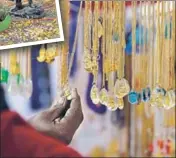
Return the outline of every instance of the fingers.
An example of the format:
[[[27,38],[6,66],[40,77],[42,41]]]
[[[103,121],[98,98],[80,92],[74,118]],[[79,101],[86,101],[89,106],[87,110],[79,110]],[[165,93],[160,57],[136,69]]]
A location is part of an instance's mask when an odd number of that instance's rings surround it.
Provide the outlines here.
[[[51,108],[50,108],[49,112],[52,120],[56,120],[55,119],[60,117],[60,115],[65,108],[65,107],[68,103],[68,101],[65,97],[63,100],[63,104],[59,104],[59,103],[54,106]]]
[[[81,100],[79,95],[77,91],[77,89],[73,89],[71,93],[72,97],[71,105],[71,109],[80,108],[81,108]]]
[[[69,108],[65,115],[64,119],[65,121],[69,121],[72,122],[76,120],[78,122],[82,122],[83,118],[83,116],[81,104],[81,100],[79,95],[76,89],[72,90],[72,100],[70,106],[70,110]]]

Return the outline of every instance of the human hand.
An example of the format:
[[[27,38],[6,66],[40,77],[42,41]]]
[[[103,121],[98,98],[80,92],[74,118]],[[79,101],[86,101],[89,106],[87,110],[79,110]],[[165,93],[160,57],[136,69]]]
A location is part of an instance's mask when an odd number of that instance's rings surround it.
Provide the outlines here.
[[[62,93],[60,97],[64,100],[62,102],[52,105],[51,108],[50,108],[39,113],[30,119],[29,122],[36,130],[45,134],[53,137],[62,141],[67,144],[69,144],[70,143],[72,139],[74,134],[83,120],[83,115],[81,105],[81,101],[76,89],[75,89],[73,90],[72,91],[72,99],[70,102],[70,108],[68,109],[63,117],[61,116],[67,105],[68,107],[69,102],[65,97],[64,98]]]

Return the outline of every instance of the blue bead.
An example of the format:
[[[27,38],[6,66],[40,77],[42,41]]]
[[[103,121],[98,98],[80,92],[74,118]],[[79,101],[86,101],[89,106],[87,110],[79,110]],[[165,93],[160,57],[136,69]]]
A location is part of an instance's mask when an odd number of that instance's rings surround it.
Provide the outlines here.
[[[139,93],[135,92],[136,91],[131,91],[128,95],[128,99],[131,104],[133,104],[133,105],[138,103],[140,98],[140,97]]]
[[[149,101],[151,96],[151,92],[149,87],[148,87],[144,89],[143,89],[141,94],[141,98],[143,102],[145,102]]]

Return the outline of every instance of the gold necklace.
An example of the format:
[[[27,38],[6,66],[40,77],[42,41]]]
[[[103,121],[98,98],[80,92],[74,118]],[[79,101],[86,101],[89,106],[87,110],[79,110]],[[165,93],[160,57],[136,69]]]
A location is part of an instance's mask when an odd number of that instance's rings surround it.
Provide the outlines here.
[[[144,50],[145,50],[142,54],[142,59],[140,59],[140,60],[142,64],[142,71],[140,72],[143,77],[139,79],[143,82],[141,86],[145,88],[143,88],[141,94],[141,98],[143,102],[148,102],[150,98],[150,94],[149,81],[149,77],[151,73],[150,74],[151,68],[148,66],[152,66],[151,65],[147,63],[150,63],[151,58],[152,44],[153,42],[151,38],[152,36],[151,26],[152,8],[153,7],[149,6],[149,2],[145,4],[145,9],[144,7],[145,14],[143,19],[145,20],[144,26],[146,26],[145,36],[142,38],[144,38],[146,42],[144,44]],[[141,11],[142,11],[142,7],[140,6],[141,7]],[[147,14],[148,11],[148,16]]]
[[[66,42],[62,44],[62,48],[61,61],[62,66],[61,67],[61,76],[62,74],[61,81],[61,87],[64,91],[64,96],[68,99],[66,100],[71,100],[72,98],[71,93],[71,89],[69,85],[69,79],[73,63],[74,56],[76,51],[76,46],[78,39],[78,31],[80,22],[80,18],[82,11],[82,3],[81,1],[80,6],[78,17],[77,25],[76,30],[75,37],[73,45],[73,48],[71,54],[70,54],[69,53],[68,40],[69,34],[68,36],[69,31],[69,27],[68,26],[65,34],[66,38]],[[68,16],[69,14],[68,13],[66,17],[65,15],[65,21],[70,21],[68,20],[69,16]],[[70,55],[70,60],[68,62],[68,56]]]
[[[98,28],[99,12],[99,3],[97,0],[94,4],[93,19],[93,23],[92,27],[93,33],[92,52],[92,72],[94,79],[93,78],[93,83],[90,93],[90,97],[93,103],[95,104],[99,104],[100,102],[99,94],[99,90],[97,86],[98,68],[99,70],[98,64],[99,56],[98,58],[99,49],[99,45]]]
[[[103,3],[102,12],[103,24],[104,30],[103,28],[102,44],[102,58],[103,62],[102,60],[103,69],[102,73],[103,77],[102,76],[103,80],[102,82],[103,82],[102,88],[99,94],[100,99],[100,103],[106,106],[108,105],[108,93],[105,87],[105,83],[106,81],[105,77],[107,73],[107,64],[106,60],[107,62],[106,49],[106,30],[107,26],[106,28],[107,24],[107,2],[101,2]]]
[[[116,103],[115,102],[115,98],[113,89],[114,85],[114,76],[113,71],[114,73],[113,64],[114,60],[113,56],[112,37],[112,23],[113,21],[112,17],[113,7],[113,3],[114,2],[110,1],[108,3],[108,14],[109,16],[108,21],[108,25],[107,29],[108,27],[107,33],[108,31],[108,36],[107,40],[109,41],[108,44],[108,55],[110,67],[110,72],[108,74],[108,94],[109,92],[108,101],[108,105],[107,105],[109,110],[114,111],[117,109]]]
[[[164,9],[165,7],[164,2],[157,2],[157,14],[158,18],[157,23],[157,49],[155,53],[155,58],[157,70],[156,78],[155,87],[153,91],[152,92],[152,96],[150,102],[151,105],[154,106],[163,107],[163,103],[165,92],[165,90],[161,87],[162,81],[162,80],[163,62],[163,50],[164,32]],[[161,11],[161,15],[160,17],[160,13]],[[161,8],[160,6],[161,3]]]
[[[172,27],[174,23],[174,15],[172,14],[171,5],[173,3],[168,2],[167,5],[167,10],[168,14],[167,19],[167,31],[168,39],[166,39],[168,43],[168,48],[166,50],[167,53],[165,58],[170,62],[164,64],[169,64],[169,65],[165,71],[165,73],[167,73],[165,82],[167,82],[167,79],[169,79],[169,85],[167,87],[167,92],[164,99],[164,107],[165,109],[169,109],[175,106],[175,91],[172,86],[173,86],[173,84],[172,82],[174,77],[172,76],[175,76],[173,72],[174,70],[174,66],[173,68],[174,63],[174,59],[175,59],[173,54],[174,54],[172,48],[175,44],[171,42],[173,42],[174,32],[176,30],[173,30],[174,28],[171,30],[172,31],[170,36],[170,18],[172,17]]]
[[[128,97],[128,101],[132,104],[137,104],[139,99],[139,95],[136,91],[135,93],[135,86],[136,70],[136,63],[137,65],[136,61],[137,57],[136,52],[136,9],[137,3],[136,1],[132,1],[132,12],[133,16],[132,23],[132,89],[129,94]]]
[[[89,1],[85,1],[85,5],[84,18],[84,67],[86,71],[90,72],[92,71],[91,56],[90,52],[91,46],[90,47],[91,42],[90,42],[91,40],[91,36],[90,38],[91,32],[91,23],[90,25],[91,19],[91,2]]]
[[[119,12],[120,19],[119,20],[119,30],[117,30],[120,35],[120,50],[116,53],[119,53],[119,57],[120,61],[119,59],[120,64],[118,72],[119,72],[118,75],[118,79],[116,81],[114,91],[115,94],[118,99],[119,101],[120,99],[120,103],[122,102],[122,98],[128,94],[130,90],[130,87],[128,81],[124,78],[125,74],[124,75],[125,59],[125,46],[126,48],[125,39],[125,2],[118,2],[120,3],[119,6],[120,7]],[[123,104],[122,106],[121,104],[120,108],[122,109]]]

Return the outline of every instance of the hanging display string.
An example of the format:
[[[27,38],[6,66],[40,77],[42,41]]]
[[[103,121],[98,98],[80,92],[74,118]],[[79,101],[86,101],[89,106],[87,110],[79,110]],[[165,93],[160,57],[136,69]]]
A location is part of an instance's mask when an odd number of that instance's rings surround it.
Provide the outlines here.
[[[72,51],[70,55],[71,55],[70,58],[69,66],[68,71],[68,78],[66,79],[70,79],[69,78],[73,64],[74,57],[76,50],[77,43],[78,39],[78,34],[79,30],[78,32],[80,24],[80,19],[82,12],[82,6],[83,2],[81,0],[80,5],[80,7],[78,15],[77,23],[75,36],[74,41],[73,47]]]

